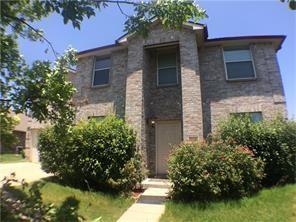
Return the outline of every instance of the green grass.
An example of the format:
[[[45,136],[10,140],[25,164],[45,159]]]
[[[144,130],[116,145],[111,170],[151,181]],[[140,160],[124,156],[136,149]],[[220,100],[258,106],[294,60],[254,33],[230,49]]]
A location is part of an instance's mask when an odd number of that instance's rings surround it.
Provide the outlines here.
[[[28,161],[21,156],[23,155],[18,154],[0,154],[0,163],[10,163],[21,162],[25,162]]]
[[[166,205],[166,209],[160,220],[162,222],[194,222],[225,222],[247,222],[251,221],[270,222],[275,222],[296,221],[296,185],[287,185],[283,187],[277,187],[270,189],[265,189],[255,196],[247,198],[244,198],[238,201],[234,201],[211,203],[206,204],[196,203],[177,203],[170,200]]]
[[[96,192],[84,191],[74,188],[62,185],[58,183],[45,181],[44,185],[41,189],[43,203],[53,203],[57,209],[60,218],[59,221],[68,221],[71,216],[68,209],[75,208],[78,215],[83,217],[87,221],[92,221],[100,217],[101,217],[100,222],[107,222],[116,221],[123,213],[134,201],[131,197],[126,197],[117,195],[107,194],[100,192]],[[20,197],[24,194],[17,190],[12,190],[13,194]],[[78,219],[71,219],[71,221],[75,221]]]

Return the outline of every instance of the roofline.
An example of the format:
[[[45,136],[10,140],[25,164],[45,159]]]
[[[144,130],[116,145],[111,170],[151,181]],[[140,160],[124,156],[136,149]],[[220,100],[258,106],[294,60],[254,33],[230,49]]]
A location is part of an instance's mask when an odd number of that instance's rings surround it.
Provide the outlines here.
[[[134,33],[124,33],[124,34],[120,36],[120,37],[116,39],[114,44],[111,44],[94,48],[93,48],[86,50],[81,51],[76,54],[79,56],[96,51],[100,50],[109,49],[122,45],[120,44],[120,40],[126,36],[133,34]],[[204,39],[207,39],[208,37],[208,32],[207,25],[199,23],[196,23],[192,21],[188,21],[187,23],[194,25],[198,25],[203,27],[204,33]]]
[[[189,23],[197,25],[203,26],[204,30],[204,39],[207,39],[208,37],[208,29],[206,24],[198,23],[191,21],[186,22]]]
[[[195,23],[189,21],[189,23],[190,23],[202,26],[204,27],[204,39],[205,43],[217,42],[224,41],[244,40],[249,40],[254,39],[258,40],[263,39],[276,39],[280,40],[280,42],[278,48],[277,47],[276,51],[280,50],[283,43],[286,38],[286,36],[284,35],[266,35],[244,36],[228,37],[224,37],[208,39],[208,30],[206,25],[205,24]],[[86,50],[78,52],[77,55],[79,56],[96,51],[101,50],[114,48],[122,45],[119,42],[117,42],[129,33],[126,33],[120,37],[116,40],[114,44],[111,44]]]
[[[194,31],[194,28],[195,30],[194,26],[202,26],[204,30],[205,39],[206,38],[208,37],[208,33],[207,26],[204,24],[199,23],[191,21],[186,21],[188,22],[184,22],[183,25],[188,25],[192,27]],[[122,40],[129,37],[130,36],[134,35],[136,33],[134,32],[132,33],[125,33],[115,40],[116,43],[121,43]],[[158,20],[157,18],[153,18],[151,21],[152,23],[157,21]]]
[[[281,49],[282,44],[286,38],[286,36],[284,35],[262,35],[258,36],[254,35],[256,36],[245,36],[227,37],[215,38],[209,39],[205,39],[205,42],[216,42],[225,41],[242,40],[249,40],[256,39],[254,40],[269,39],[276,39],[280,40],[280,42],[278,48],[276,49],[277,51]]]
[[[111,44],[98,47],[89,49],[87,50],[81,51],[77,53],[78,56],[88,53],[99,50],[107,49],[117,47],[115,46],[119,46],[119,44],[117,43],[113,44]]]

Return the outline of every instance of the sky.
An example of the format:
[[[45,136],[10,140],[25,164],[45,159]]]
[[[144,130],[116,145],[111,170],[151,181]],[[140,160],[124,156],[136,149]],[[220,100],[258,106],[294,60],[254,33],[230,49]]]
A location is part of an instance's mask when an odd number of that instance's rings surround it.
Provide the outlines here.
[[[282,3],[278,0],[251,0],[247,1],[239,0],[226,1],[222,0],[205,0],[196,2],[206,10],[209,17],[199,22],[208,25],[209,38],[251,35],[286,35],[287,37],[277,55],[282,77],[287,104],[289,118],[296,119],[296,11],[290,10],[286,3]],[[62,17],[56,14],[53,14],[39,22],[33,23],[33,27],[41,28],[44,32],[47,39],[51,41],[56,51],[61,53],[70,45],[80,51],[101,46],[108,44],[113,44],[115,40],[123,34],[125,18],[120,12],[116,5],[104,9],[98,12],[96,16],[82,22],[80,30],[73,28],[71,24],[64,25]],[[46,54],[45,51],[48,46],[44,43],[31,42],[31,41],[20,39],[19,42],[21,52],[24,56],[27,62],[31,63],[36,59],[53,61],[54,57],[50,50]],[[123,10],[127,13],[132,14],[132,8],[123,6]]]

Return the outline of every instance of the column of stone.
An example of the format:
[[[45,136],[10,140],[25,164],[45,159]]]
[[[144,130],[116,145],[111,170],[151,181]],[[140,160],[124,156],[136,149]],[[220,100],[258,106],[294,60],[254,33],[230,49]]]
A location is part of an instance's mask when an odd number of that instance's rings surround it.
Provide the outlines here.
[[[182,95],[182,103],[183,125],[183,141],[202,139],[203,137],[203,126],[202,105],[201,88],[199,67],[198,60],[198,53],[195,33],[184,30],[180,37],[180,47],[181,69]]]
[[[146,155],[144,135],[145,131],[144,129],[145,125],[144,110],[144,104],[143,81],[143,52],[144,54],[141,38],[134,38],[129,41],[128,52],[127,70],[126,91],[126,95],[125,114],[126,122],[131,125],[132,128],[136,131],[137,135],[137,142],[138,146],[142,149],[142,152],[144,156],[144,160],[146,161]]]

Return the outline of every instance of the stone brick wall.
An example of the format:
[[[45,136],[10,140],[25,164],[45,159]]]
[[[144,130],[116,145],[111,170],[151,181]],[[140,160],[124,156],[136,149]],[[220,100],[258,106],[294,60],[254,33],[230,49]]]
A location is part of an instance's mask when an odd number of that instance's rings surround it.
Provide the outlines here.
[[[183,122],[183,141],[202,139],[203,137],[203,128],[202,107],[200,74],[199,67],[198,57],[198,53],[195,33],[187,31],[180,37],[180,53],[181,57],[182,89],[182,100]]]
[[[94,57],[83,58],[79,60],[77,68],[78,72],[76,73],[72,73],[69,77],[72,82],[77,89],[77,93],[75,94],[74,101],[78,110],[77,111],[77,119],[85,119],[90,116],[105,116],[110,113],[116,113],[119,117],[124,118],[125,114],[125,97],[127,56],[127,52],[128,51],[124,50],[113,52],[110,56],[111,58],[110,83],[108,86],[100,87],[92,87]]]
[[[286,116],[286,109],[283,89],[275,52],[271,44],[256,44],[251,46],[256,69],[257,79],[250,81],[226,81],[222,50],[220,46],[198,48],[194,31],[186,29],[180,30],[164,30],[160,23],[152,26],[148,37],[144,39],[140,36],[133,36],[128,39],[128,45],[127,49],[111,53],[112,67],[110,73],[110,85],[103,87],[92,87],[93,68],[94,58],[90,57],[80,59],[78,65],[78,73],[69,75],[70,79],[76,87],[77,91],[74,100],[78,110],[77,115],[78,119],[90,116],[104,116],[112,112],[125,119],[127,123],[131,125],[137,134],[138,144],[141,149],[151,175],[155,174],[156,153],[155,140],[155,129],[150,120],[182,120],[183,140],[193,140],[202,138],[212,131],[220,120],[235,112],[249,112],[262,111],[264,118],[270,118],[279,112]],[[178,51],[178,75],[179,81],[176,86],[158,87],[157,82],[156,50],[162,43],[173,43]]]
[[[281,112],[286,117],[286,109],[283,89],[274,49],[271,44],[256,44],[250,46],[252,53],[257,77],[256,80],[244,81],[227,81],[226,82],[222,48],[218,46],[214,47],[201,48],[199,51],[199,59],[200,63],[203,106],[204,134],[206,135],[212,131],[220,120],[227,117],[229,113],[244,112],[250,112],[261,111],[263,114],[263,118],[271,118]]]
[[[183,119],[183,136],[186,140],[192,138],[196,139],[201,138],[203,133],[201,101],[201,94],[198,64],[198,57],[196,41],[196,37],[193,31],[187,30],[164,30],[160,24],[156,24],[151,27],[148,37],[144,39],[140,36],[135,36],[128,39],[128,68],[126,92],[126,121],[131,124],[138,133],[138,139],[144,153],[145,159],[149,166],[150,172],[153,175],[155,160],[155,129],[149,124],[151,119],[157,119],[161,120],[172,119]],[[155,54],[144,47],[149,46],[155,46],[157,49],[157,44],[170,43],[175,41],[179,46],[180,62],[179,66],[182,74],[178,86],[161,88],[156,86],[156,77]]]
[[[172,120],[176,119],[181,120],[182,118],[182,99],[181,80],[180,63],[180,59],[178,47],[174,47],[174,49],[177,53],[178,80],[178,84],[171,86],[157,86],[157,50],[146,50],[147,56],[147,66],[145,70],[145,74],[146,78],[145,85],[146,86],[145,91],[146,93],[145,100],[146,118],[147,122],[146,131],[146,143],[149,150],[147,153],[148,168],[151,175],[155,175],[156,159],[155,130],[155,126],[151,125],[151,121],[164,120]]]
[[[137,135],[138,146],[141,147],[142,152],[144,160],[147,162],[146,142],[145,143],[146,138],[145,134],[146,130],[145,128],[146,122],[145,123],[144,100],[144,87],[143,76],[144,72],[143,67],[146,67],[145,62],[146,60],[141,38],[134,38],[129,41],[127,66],[126,94],[125,118],[127,123],[136,131]]]

